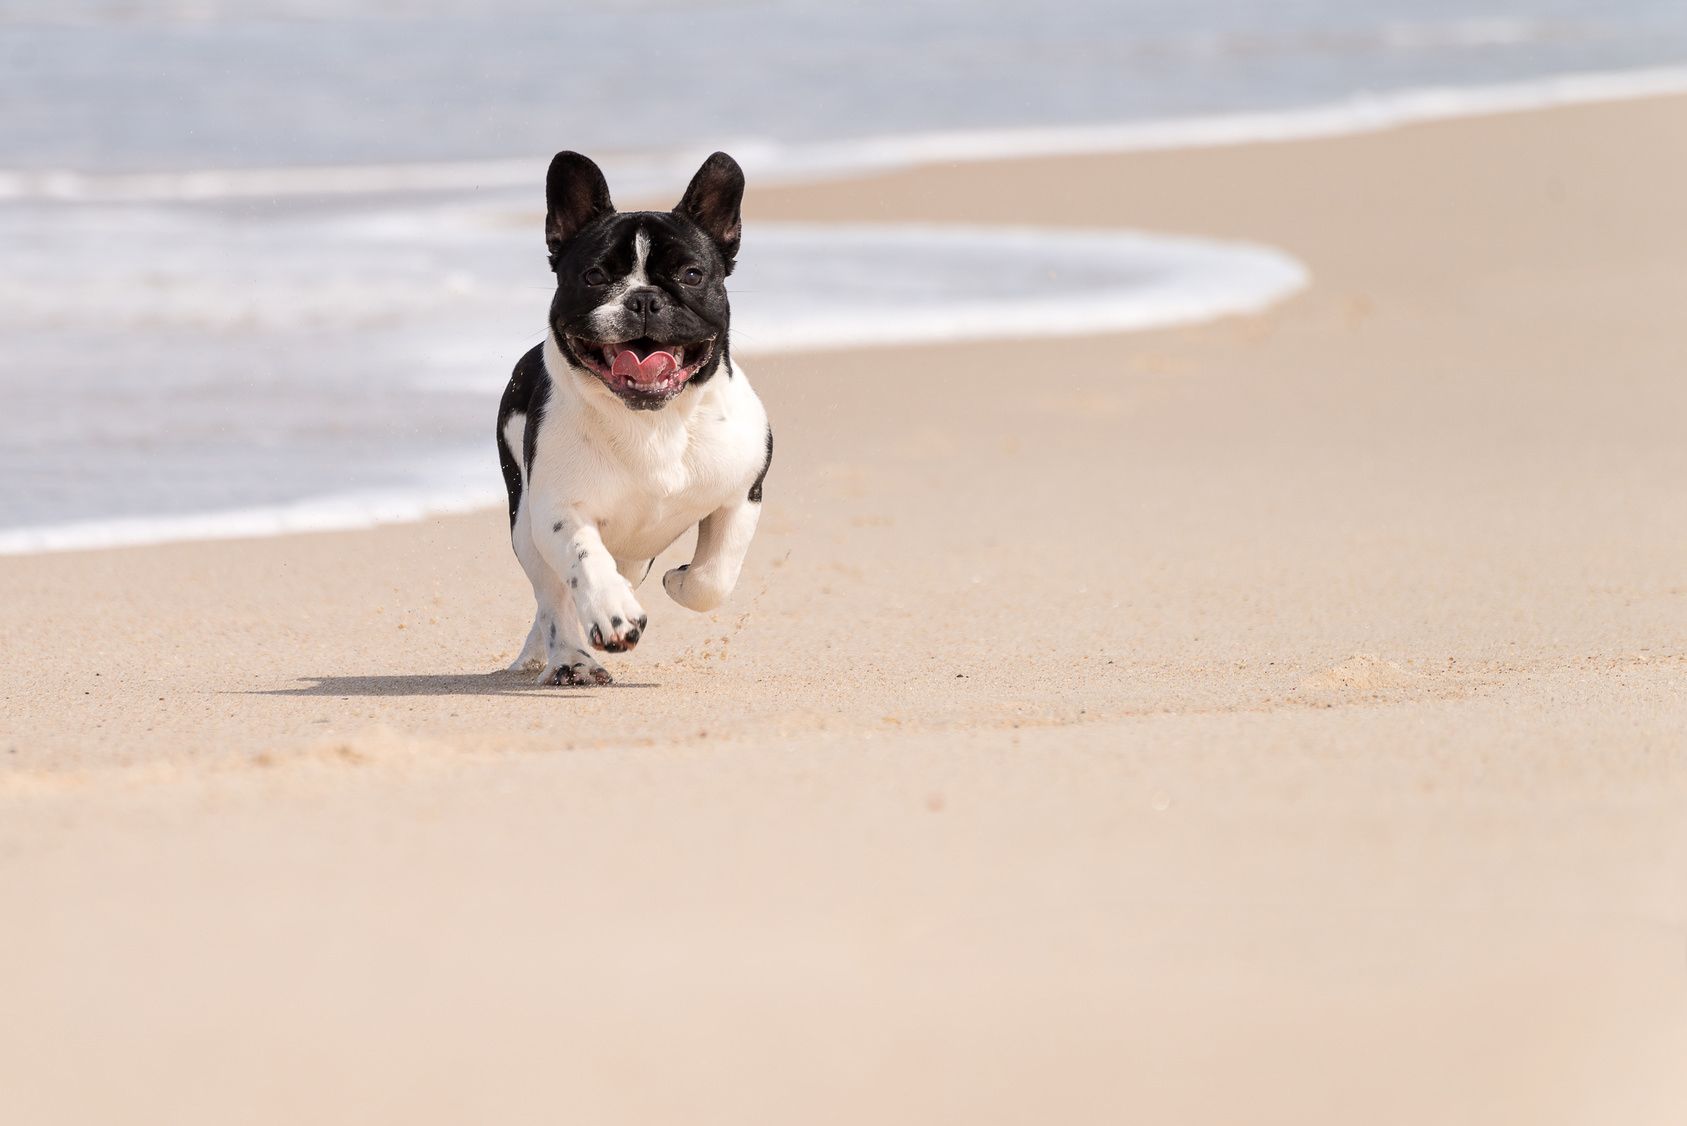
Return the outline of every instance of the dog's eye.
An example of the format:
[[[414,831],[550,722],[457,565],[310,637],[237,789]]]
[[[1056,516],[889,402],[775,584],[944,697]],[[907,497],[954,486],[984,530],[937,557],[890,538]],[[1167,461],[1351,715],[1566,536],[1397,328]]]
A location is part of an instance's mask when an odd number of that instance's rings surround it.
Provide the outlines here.
[[[681,275],[681,279],[684,284],[691,286],[700,285],[704,278],[704,274],[702,270],[695,266],[685,268]]]
[[[594,266],[586,271],[583,276],[584,283],[588,286],[599,287],[607,284],[609,279],[604,270]]]

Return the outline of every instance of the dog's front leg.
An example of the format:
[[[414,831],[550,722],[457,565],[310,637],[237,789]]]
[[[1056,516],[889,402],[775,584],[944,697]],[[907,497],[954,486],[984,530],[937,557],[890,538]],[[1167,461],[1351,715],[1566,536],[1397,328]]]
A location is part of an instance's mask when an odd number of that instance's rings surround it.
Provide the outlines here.
[[[571,508],[544,514],[535,513],[535,539],[541,554],[558,575],[565,576],[570,593],[588,642],[595,648],[618,653],[635,647],[648,621],[627,580],[618,572],[616,561],[604,545],[596,525]]]
[[[759,520],[761,505],[758,501],[745,500],[714,511],[699,523],[697,545],[691,562],[669,571],[664,575],[663,586],[675,602],[695,611],[707,611],[718,607],[734,588]]]

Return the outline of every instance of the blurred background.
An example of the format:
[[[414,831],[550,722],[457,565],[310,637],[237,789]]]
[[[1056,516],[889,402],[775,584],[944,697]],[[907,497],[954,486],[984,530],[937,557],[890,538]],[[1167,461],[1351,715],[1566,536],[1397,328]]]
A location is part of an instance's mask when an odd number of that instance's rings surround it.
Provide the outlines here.
[[[1232,135],[1267,132],[1318,106],[1353,125],[1403,92],[1491,86],[1571,73],[1629,71],[1687,58],[1687,7],[1676,0],[1313,0],[1266,5],[1220,0],[1078,0],[1050,7],[1007,0],[689,3],[204,2],[177,4],[13,0],[0,10],[0,446],[0,551],[364,524],[497,501],[488,424],[509,365],[540,338],[549,284],[537,228],[544,163],[560,147],[598,157],[622,203],[665,203],[708,150],[732,150],[757,184],[905,163],[1121,142],[1107,131],[1147,123],[1159,145],[1198,141],[1199,122],[1231,118]],[[738,354],[891,339],[1059,331],[1058,309],[1090,328],[1162,324],[1257,307],[1301,284],[1299,265],[1267,249],[1040,233],[1033,202],[1008,249],[962,230],[752,226],[735,292]]]

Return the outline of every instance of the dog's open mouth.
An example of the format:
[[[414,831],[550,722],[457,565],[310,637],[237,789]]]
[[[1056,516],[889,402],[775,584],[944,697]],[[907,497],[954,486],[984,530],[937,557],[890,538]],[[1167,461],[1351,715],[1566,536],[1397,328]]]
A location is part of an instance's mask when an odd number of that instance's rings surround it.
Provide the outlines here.
[[[712,356],[713,340],[703,340],[685,344],[661,343],[645,338],[616,343],[598,343],[570,336],[567,343],[575,356],[614,392],[633,406],[657,406],[675,396],[695,373]]]

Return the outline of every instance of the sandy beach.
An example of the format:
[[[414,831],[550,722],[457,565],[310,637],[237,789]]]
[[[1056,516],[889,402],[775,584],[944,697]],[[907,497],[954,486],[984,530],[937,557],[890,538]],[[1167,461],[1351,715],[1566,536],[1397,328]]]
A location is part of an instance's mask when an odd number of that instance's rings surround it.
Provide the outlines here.
[[[759,219],[847,219],[1122,227],[1264,242],[1308,264],[1310,288],[1268,313],[1194,328],[1106,337],[855,350],[762,359],[748,366],[779,433],[763,526],[737,593],[720,612],[695,616],[646,586],[650,631],[607,690],[542,689],[502,671],[527,632],[531,601],[498,510],[368,531],[0,559],[0,997],[0,1120],[12,1123],[684,1122],[689,1123],[1680,1123],[1687,1111],[1687,296],[1687,97],[1468,119],[1336,140],[947,166],[750,193],[745,256]]]

